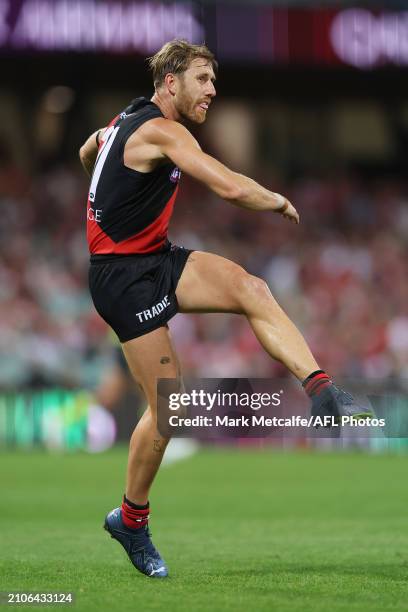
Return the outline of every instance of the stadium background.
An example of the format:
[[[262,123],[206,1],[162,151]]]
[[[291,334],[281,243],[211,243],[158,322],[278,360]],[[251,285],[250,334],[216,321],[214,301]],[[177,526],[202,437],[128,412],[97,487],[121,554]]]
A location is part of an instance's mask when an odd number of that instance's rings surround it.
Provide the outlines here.
[[[4,503],[26,500],[22,489],[28,490],[38,514],[47,500],[39,493],[48,455],[37,454],[36,447],[98,450],[113,443],[114,429],[119,442],[127,439],[143,403],[134,386],[115,379],[119,374],[116,342],[94,310],[88,293],[85,206],[88,181],[78,162],[78,148],[91,132],[105,124],[136,95],[151,96],[152,88],[144,59],[172,37],[184,37],[196,43],[205,40],[218,56],[217,99],[197,135],[204,149],[235,169],[288,196],[300,212],[301,224],[296,228],[276,216],[244,211],[224,203],[185,175],[170,232],[171,241],[191,248],[209,250],[233,259],[267,280],[273,293],[306,336],[319,362],[334,376],[374,380],[404,392],[408,375],[408,186],[405,167],[408,136],[408,102],[406,82],[408,20],[403,2],[369,3],[326,2],[324,6],[306,2],[222,3],[170,3],[109,0],[3,0],[0,4],[0,62],[2,75],[0,141],[0,437],[6,471],[3,483]],[[201,377],[287,377],[285,370],[263,353],[244,319],[223,315],[178,315],[170,324],[185,375]],[[81,469],[90,471],[98,484],[98,468],[117,465],[111,493],[119,494],[126,453],[121,446],[94,460],[82,453],[75,458],[53,454],[53,461],[79,482]],[[267,480],[270,460],[280,463],[283,483],[287,474],[297,490],[303,456],[273,455],[240,448],[234,456],[238,471],[253,461]],[[346,489],[342,461],[365,474],[373,517],[379,500],[367,457],[332,458],[340,462],[337,474]],[[218,448],[197,453],[198,472],[210,487],[209,470],[233,470],[229,455],[218,455]],[[396,464],[376,463],[376,478],[385,486],[389,469],[402,471],[404,458],[395,456]],[[15,587],[34,585],[21,570],[17,556],[9,574]],[[403,491],[392,489],[395,526],[399,523]],[[176,465],[170,470],[184,470],[184,489],[194,492],[196,474]],[[281,510],[296,519],[295,502],[289,491]],[[406,449],[405,440],[393,440],[381,447],[395,452]],[[170,487],[174,475],[159,479],[157,498]],[[329,469],[319,455],[312,467],[325,478]],[[202,517],[198,508],[193,510],[208,527],[210,510],[206,505]],[[248,493],[241,481],[229,499]],[[296,609],[296,602],[281,599],[282,609]],[[315,513],[312,492],[306,499],[311,516]],[[394,541],[395,533],[383,532],[384,544]],[[261,482],[250,490],[255,497],[265,487]],[[40,471],[27,475],[27,460]],[[95,406],[105,404],[115,421]],[[180,511],[174,499],[168,512]],[[33,582],[38,569],[33,559]],[[224,609],[231,603],[225,594]]]

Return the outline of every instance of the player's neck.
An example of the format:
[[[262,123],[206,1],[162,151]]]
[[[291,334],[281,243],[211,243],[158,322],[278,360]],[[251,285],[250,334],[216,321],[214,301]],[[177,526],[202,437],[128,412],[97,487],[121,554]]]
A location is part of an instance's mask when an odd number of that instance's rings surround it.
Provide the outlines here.
[[[157,105],[165,118],[181,122],[181,118],[179,114],[170,100],[165,96],[160,93],[161,92],[156,91],[150,100]]]

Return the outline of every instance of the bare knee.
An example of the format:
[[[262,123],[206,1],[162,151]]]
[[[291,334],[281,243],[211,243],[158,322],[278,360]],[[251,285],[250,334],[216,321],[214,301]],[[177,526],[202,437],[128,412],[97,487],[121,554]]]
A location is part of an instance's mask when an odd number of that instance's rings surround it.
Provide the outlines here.
[[[172,436],[172,430],[170,426],[170,417],[175,416],[180,418],[184,418],[188,416],[188,409],[180,403],[176,409],[172,404],[172,398],[179,398],[185,391],[184,381],[181,375],[171,378],[161,379],[156,381],[156,386],[150,388],[146,395],[148,403],[148,407],[144,415],[145,418],[150,420],[154,423],[161,438],[169,440]]]
[[[243,271],[243,274],[241,275],[237,284],[238,288],[238,296],[243,312],[247,314],[258,309],[268,307],[268,309],[278,306],[272,295],[266,282],[260,278]]]

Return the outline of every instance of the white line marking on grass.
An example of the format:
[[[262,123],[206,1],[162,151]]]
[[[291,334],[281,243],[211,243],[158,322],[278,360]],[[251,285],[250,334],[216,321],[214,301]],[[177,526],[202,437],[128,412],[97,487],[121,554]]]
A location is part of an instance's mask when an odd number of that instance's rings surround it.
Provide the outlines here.
[[[181,460],[185,459],[193,455],[198,449],[198,444],[196,441],[189,439],[182,439],[178,438],[170,440],[168,445],[163,459],[162,465],[169,465]]]

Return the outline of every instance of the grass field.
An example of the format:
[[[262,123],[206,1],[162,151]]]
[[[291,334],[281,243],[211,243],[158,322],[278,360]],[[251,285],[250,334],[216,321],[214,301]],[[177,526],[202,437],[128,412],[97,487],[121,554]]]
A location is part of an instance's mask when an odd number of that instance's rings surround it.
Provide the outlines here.
[[[1,454],[1,551],[0,590],[74,592],[76,599],[73,609],[102,612],[106,610],[223,611],[377,611],[406,611],[408,607],[408,496],[407,489],[408,457],[387,455],[288,453],[265,451],[202,451],[189,459],[163,468],[151,497],[153,538],[170,567],[171,578],[162,581],[145,578],[134,570],[121,547],[101,529],[104,514],[118,504],[122,492],[126,453],[124,448],[100,455]]]

